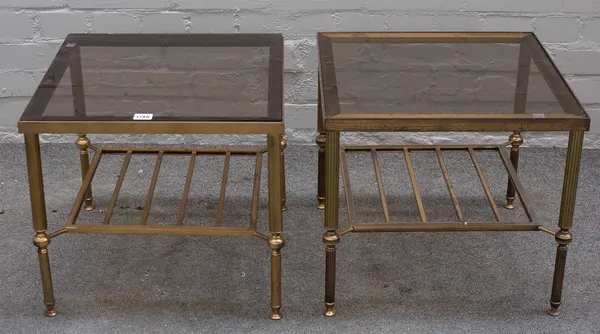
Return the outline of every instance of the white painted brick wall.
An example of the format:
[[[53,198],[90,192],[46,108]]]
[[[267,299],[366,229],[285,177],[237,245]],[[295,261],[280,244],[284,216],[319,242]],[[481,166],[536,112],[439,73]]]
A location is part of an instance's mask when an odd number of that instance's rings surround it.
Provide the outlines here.
[[[13,42],[18,43],[19,40],[29,38],[33,35],[32,19],[32,15],[28,13],[0,12],[0,40],[7,42]]]
[[[562,17],[544,17],[542,18],[538,18],[535,22],[536,33],[537,33],[539,39],[547,43],[567,43],[576,41],[581,32],[582,24],[578,18]]]
[[[531,17],[522,17],[518,16],[514,17],[496,16],[483,16],[484,25],[484,29],[488,31],[516,31],[520,32],[533,30],[533,25],[534,19]]]
[[[583,29],[582,35],[583,39],[584,39],[591,42],[600,42],[600,18],[598,19],[590,19],[585,22]]]
[[[581,75],[600,75],[600,52],[589,50],[574,51],[564,50],[559,50],[554,52],[556,62],[561,65],[561,71],[564,75],[568,74]],[[600,35],[600,30],[598,32]]]
[[[141,21],[139,16],[129,13],[107,12],[92,13],[92,32],[97,33],[116,33],[120,32],[129,33],[139,33],[141,30]]]
[[[468,11],[489,12],[523,12],[544,13],[553,12],[561,10],[562,2],[561,0],[505,0],[501,1],[493,0],[469,0],[465,2],[464,10]],[[566,3],[568,3],[572,0],[567,0]]]
[[[186,24],[189,20],[189,15],[182,13],[159,13],[157,14],[152,14],[143,16],[141,20],[142,24],[142,32],[147,33],[184,33],[186,30]]]
[[[36,77],[33,73],[26,71],[14,71],[12,72],[4,72],[0,73],[0,94],[0,98],[3,98],[19,96],[28,96],[33,94],[35,90],[35,85],[37,81]]]
[[[447,16],[439,17],[437,21],[436,30],[447,31],[475,31],[482,30],[484,21],[477,16],[457,16],[453,15],[451,16]]]
[[[63,38],[70,33],[81,33],[86,32],[86,15],[82,12],[74,12],[61,10],[59,11],[52,11],[39,13],[38,18],[41,28],[40,32],[43,37],[57,39]]]
[[[431,30],[435,28],[436,17],[409,13],[402,13],[404,14],[394,15],[390,16],[388,20],[388,29],[391,31],[426,31]]]
[[[15,122],[54,55],[62,39],[70,32],[194,32],[279,32],[285,35],[285,79],[286,119],[289,137],[297,141],[312,142],[315,123],[316,46],[315,33],[320,30],[371,31],[414,30],[437,30],[535,31],[543,42],[592,117],[592,130],[585,145],[600,147],[600,0],[313,0],[30,0],[0,0],[0,141],[18,138],[15,134]],[[559,139],[543,135],[529,141],[537,145],[556,145]],[[414,141],[449,140],[449,134],[432,135],[414,136]],[[370,135],[350,138],[366,138],[373,143],[390,137]]]
[[[239,31],[239,26],[236,25],[236,20],[233,14],[213,13],[205,13],[197,14],[193,13],[191,17],[190,22],[191,27],[190,28],[192,33],[234,33]]]

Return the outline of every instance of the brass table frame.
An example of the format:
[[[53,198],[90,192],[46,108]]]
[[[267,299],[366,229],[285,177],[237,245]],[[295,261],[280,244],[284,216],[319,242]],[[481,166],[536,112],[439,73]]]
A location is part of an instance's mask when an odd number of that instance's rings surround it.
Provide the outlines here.
[[[533,33],[465,33],[325,32],[318,34],[319,62],[317,126],[318,166],[317,208],[324,209],[325,279],[325,316],[335,316],[336,247],[342,236],[348,233],[377,232],[493,231],[543,231],[553,236],[558,244],[549,314],[558,316],[563,283],[567,250],[572,238],[570,230],[572,226],[584,133],[589,129],[590,119]],[[332,43],[505,43],[520,43],[519,62],[513,114],[460,114],[456,115],[426,114],[342,114],[340,109]],[[555,231],[538,223],[527,194],[517,175],[519,148],[523,141],[520,131],[569,131],[569,137],[559,219],[559,230]],[[513,131],[506,145],[405,145],[340,147],[340,133],[345,131]],[[495,217],[495,222],[467,222],[464,218],[445,164],[443,153],[449,151],[459,151],[468,152]],[[458,220],[446,223],[428,223],[410,154],[418,151],[435,152]],[[377,157],[377,151],[390,151],[403,153],[420,218],[419,222],[394,222],[390,220],[385,190]],[[371,152],[385,222],[377,224],[368,224],[356,222],[346,156],[347,151]],[[490,188],[476,157],[476,151],[496,151],[508,174],[507,198],[506,209],[514,208],[515,197],[518,197],[528,218],[526,222],[504,222],[491,194]],[[534,63],[550,87],[565,114],[546,114],[542,117],[525,113],[530,63]],[[342,173],[349,227],[340,230],[338,225],[340,162]],[[510,155],[505,148],[510,147]]]
[[[277,320],[281,318],[281,249],[284,245],[282,213],[285,209],[285,192],[284,150],[287,144],[283,138],[285,130],[283,121],[227,121],[160,119],[153,121],[126,121],[61,119],[54,117],[35,119],[32,114],[45,108],[62,75],[59,71],[57,80],[57,67],[62,67],[63,74],[68,66],[77,69],[78,63],[61,64],[61,52],[77,40],[77,35],[69,35],[43,80],[18,124],[19,131],[24,134],[33,225],[35,232],[33,241],[38,250],[46,316],[55,316],[56,312],[48,249],[51,239],[64,233],[93,234],[148,234],[210,236],[253,236],[265,240],[271,251],[271,319]],[[76,144],[80,154],[82,184],[63,229],[53,232],[48,232],[39,135],[43,133],[74,133],[79,135]],[[241,148],[235,149],[203,148],[157,148],[95,147],[86,136],[93,133],[103,134],[267,134],[267,148]],[[220,155],[225,157],[215,226],[184,226],[183,222],[196,159],[200,155]],[[171,226],[155,226],[147,223],[163,155],[189,156],[189,167],[176,222]],[[137,224],[121,225],[111,225],[110,220],[132,155],[153,155],[157,157],[141,218]],[[237,155],[256,156],[249,223],[247,227],[226,227],[221,224],[224,207],[230,157]],[[76,224],[82,207],[89,211],[94,209],[91,184],[102,157],[106,154],[126,155],[103,221],[98,224]],[[283,40],[281,35],[256,35],[274,47],[276,59],[271,58],[269,111],[283,111]],[[258,208],[263,153],[267,154],[269,223],[269,235],[257,232]],[[73,103],[76,111],[85,113],[83,91],[74,85]],[[127,35],[133,43],[152,45],[158,41],[150,35]],[[168,39],[179,41],[189,41],[199,36],[198,35],[169,35]],[[119,39],[118,35],[103,35],[109,39]],[[95,151],[90,164],[89,150]],[[216,43],[225,43],[217,35]],[[203,36],[212,40],[214,36]],[[99,41],[107,44],[107,39]]]

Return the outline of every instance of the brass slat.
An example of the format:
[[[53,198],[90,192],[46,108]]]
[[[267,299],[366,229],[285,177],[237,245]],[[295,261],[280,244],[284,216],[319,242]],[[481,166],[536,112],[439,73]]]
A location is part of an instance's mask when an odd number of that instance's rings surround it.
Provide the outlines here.
[[[254,179],[252,199],[251,207],[250,224],[250,228],[255,230],[257,227],[258,213],[258,209],[260,190],[260,184],[262,168],[262,153],[256,153],[256,162],[254,175]]]
[[[352,193],[349,174],[349,168],[346,155],[346,152],[343,148],[340,152],[340,160],[342,168],[342,178],[344,189],[345,194],[346,206],[349,222],[350,225],[354,224],[355,220],[354,209],[353,204]]]
[[[91,164],[87,174],[82,183],[82,185],[77,196],[73,207],[67,219],[66,226],[70,226],[74,225],[77,218],[81,209],[84,199],[86,193],[90,186],[102,156],[102,149],[98,149],[95,153]]]
[[[417,203],[418,208],[420,217],[422,223],[426,223],[427,220],[422,200],[419,188],[416,180],[416,176],[414,170],[411,158],[410,157],[409,151],[407,147],[404,147],[403,150],[406,164],[413,189],[414,196]]]
[[[456,194],[454,190],[453,185],[446,166],[442,151],[439,147],[435,147],[436,151],[441,170],[449,192],[457,217],[460,222],[464,222],[464,217],[461,210]]]
[[[178,212],[177,225],[182,227],[188,200],[190,188],[193,176],[197,154],[194,150],[191,155],[188,170],[186,176],[186,181],[184,187],[182,198]]]
[[[256,232],[251,229],[246,228],[228,227],[210,227],[182,226],[128,225],[113,225],[91,224],[87,225],[79,225],[67,226],[66,228],[69,233],[82,233],[105,234],[155,234],[178,235],[214,236],[254,236]]]
[[[431,232],[469,231],[538,231],[540,226],[536,224],[510,223],[505,223],[501,224],[493,223],[482,223],[476,222],[474,223],[461,224],[459,223],[430,223],[426,224],[418,223],[362,224],[357,224],[352,227],[352,232]]]
[[[143,211],[140,221],[140,225],[146,225],[149,214],[150,209],[152,202],[154,192],[157,181],[164,152],[160,151],[157,158],[149,189],[148,192]]]
[[[132,155],[132,151],[128,151],[126,155],[120,172],[118,178],[117,182],[114,189],[113,194],[110,201],[105,215],[104,224],[107,225],[110,223],[110,220],[122,186]]]
[[[229,171],[230,159],[231,155],[228,150],[225,157],[223,173],[221,185],[220,194],[217,212],[216,221],[215,226],[221,226],[222,222],[222,217],[224,208],[227,184]]]
[[[487,198],[490,204],[492,210],[497,221],[500,222],[501,218],[496,204],[495,202],[488,183],[475,156],[474,151],[470,146],[468,150],[473,163],[485,192]]]
[[[381,200],[383,213],[386,221],[389,224],[390,220],[387,200],[385,192],[379,164],[375,148],[371,148],[371,154],[375,171],[376,178],[379,191],[380,199]]]
[[[520,202],[530,222],[536,222],[537,218],[535,212],[528,206],[531,202],[527,193],[518,176],[517,172],[512,164],[508,155],[503,147],[498,147],[498,152],[500,156],[504,166],[507,171],[510,180],[514,186]]]

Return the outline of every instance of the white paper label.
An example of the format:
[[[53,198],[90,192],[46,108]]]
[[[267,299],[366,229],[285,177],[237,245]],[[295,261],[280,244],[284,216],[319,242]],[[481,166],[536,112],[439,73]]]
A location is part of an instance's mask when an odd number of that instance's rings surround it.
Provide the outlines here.
[[[153,114],[147,114],[137,113],[133,115],[133,120],[152,120],[153,116]]]
[[[74,43],[69,43],[65,46],[70,48],[72,47],[75,47],[77,45]]]
[[[533,113],[532,116],[533,114],[533,118],[545,118],[545,114],[539,113]]]

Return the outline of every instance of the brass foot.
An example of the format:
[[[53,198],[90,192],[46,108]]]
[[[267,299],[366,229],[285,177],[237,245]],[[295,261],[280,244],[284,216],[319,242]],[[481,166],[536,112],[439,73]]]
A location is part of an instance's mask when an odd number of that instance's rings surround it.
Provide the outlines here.
[[[96,208],[95,207],[94,205],[86,205],[84,209],[86,210],[84,211],[92,211]]]
[[[318,204],[317,202],[316,208],[320,210],[324,210],[325,206],[324,202],[325,198],[323,197],[317,197]]]
[[[270,319],[275,320],[280,320],[282,317],[280,312],[280,308],[282,307],[272,307],[272,311],[270,315]]]
[[[515,198],[516,197],[506,197],[507,203],[504,207],[507,209],[511,210],[515,208],[514,204]]]
[[[48,306],[46,307],[45,316],[49,317],[53,317],[56,316],[57,312],[54,306]]]
[[[324,315],[328,317],[333,317],[336,313],[335,308],[334,310],[334,305],[332,302],[331,304],[327,303],[325,304],[326,308],[326,311],[325,309]]]
[[[560,312],[558,308],[555,308],[553,307],[547,311],[548,314],[552,316],[556,316],[560,315]]]

